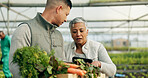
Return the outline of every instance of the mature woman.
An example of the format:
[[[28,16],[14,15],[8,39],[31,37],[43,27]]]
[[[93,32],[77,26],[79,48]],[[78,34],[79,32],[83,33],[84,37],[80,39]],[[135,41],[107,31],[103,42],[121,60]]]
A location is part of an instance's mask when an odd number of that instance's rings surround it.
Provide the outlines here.
[[[99,66],[101,70],[100,70],[101,72],[106,74],[108,76],[114,76],[116,72],[116,67],[115,65],[110,58],[106,50],[102,44],[98,42],[87,39],[88,34],[88,30],[86,26],[86,22],[83,18],[79,17],[78,17],[74,19],[69,23],[69,26],[72,38],[73,38],[74,42],[71,43],[66,46],[65,47],[65,51],[66,61],[68,62],[72,62],[72,58],[75,57],[79,57],[91,59],[94,61],[92,63],[93,65],[98,67]]]

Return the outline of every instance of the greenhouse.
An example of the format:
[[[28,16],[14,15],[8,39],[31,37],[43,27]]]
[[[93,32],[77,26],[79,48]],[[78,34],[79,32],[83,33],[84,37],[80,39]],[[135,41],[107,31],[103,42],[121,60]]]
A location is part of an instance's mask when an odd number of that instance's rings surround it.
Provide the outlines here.
[[[76,17],[80,17],[84,18],[87,22],[88,34],[88,39],[89,39],[102,43],[105,47],[109,54],[109,55],[114,63],[116,64],[117,68],[117,72],[114,78],[147,78],[148,76],[148,67],[148,35],[148,0],[71,0],[73,5],[69,15],[67,18],[67,22],[63,23],[60,27],[56,28],[61,32],[64,39],[64,45],[65,45],[72,42],[73,40],[71,36],[70,30],[69,27],[69,22]],[[12,37],[14,32],[20,23],[21,23],[34,18],[38,12],[42,13],[43,12],[46,5],[46,0],[0,0],[0,30],[5,31],[3,32],[11,37]],[[1,74],[0,72],[0,76],[1,78]]]

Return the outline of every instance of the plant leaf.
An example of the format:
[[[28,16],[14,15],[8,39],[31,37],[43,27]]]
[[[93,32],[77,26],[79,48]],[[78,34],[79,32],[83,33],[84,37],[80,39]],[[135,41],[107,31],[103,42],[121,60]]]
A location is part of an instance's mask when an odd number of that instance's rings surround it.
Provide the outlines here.
[[[49,65],[47,68],[48,73],[51,74],[52,74],[52,69],[53,67]]]

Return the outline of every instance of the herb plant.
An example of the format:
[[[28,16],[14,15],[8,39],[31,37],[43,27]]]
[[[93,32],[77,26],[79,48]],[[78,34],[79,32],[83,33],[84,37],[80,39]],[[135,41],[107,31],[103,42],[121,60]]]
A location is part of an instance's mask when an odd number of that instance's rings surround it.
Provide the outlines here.
[[[60,74],[67,73],[67,70],[68,66],[62,64],[62,61],[59,61],[54,55],[55,51],[54,53],[54,50],[51,50],[50,54],[47,55],[47,51],[46,53],[45,51],[40,49],[40,48],[36,46],[31,46],[33,47],[24,47],[20,49],[17,49],[15,53],[14,52],[13,62],[18,64],[20,68],[19,69],[22,76],[26,78],[50,78],[48,77],[53,78],[57,77],[56,76],[56,74]],[[59,68],[57,67],[61,66],[61,68]]]
[[[85,76],[87,77],[85,78],[97,78],[97,77],[99,74],[100,68],[98,67],[96,67],[89,63],[84,62],[84,60],[82,59],[75,59],[76,62],[79,66],[80,64],[80,69],[85,70],[87,72]]]

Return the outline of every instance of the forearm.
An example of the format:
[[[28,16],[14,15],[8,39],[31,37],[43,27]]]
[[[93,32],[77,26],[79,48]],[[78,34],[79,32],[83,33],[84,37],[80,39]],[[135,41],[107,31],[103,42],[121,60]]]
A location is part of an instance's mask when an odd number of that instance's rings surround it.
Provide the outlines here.
[[[116,66],[112,63],[107,63],[101,62],[101,67],[100,71],[104,73],[109,76],[114,76],[116,72]]]
[[[101,63],[101,71],[107,75],[110,76],[114,76],[116,72],[116,67],[114,63],[113,63],[106,50],[103,45],[101,47],[100,45],[99,52],[98,58],[99,57],[98,59]]]

